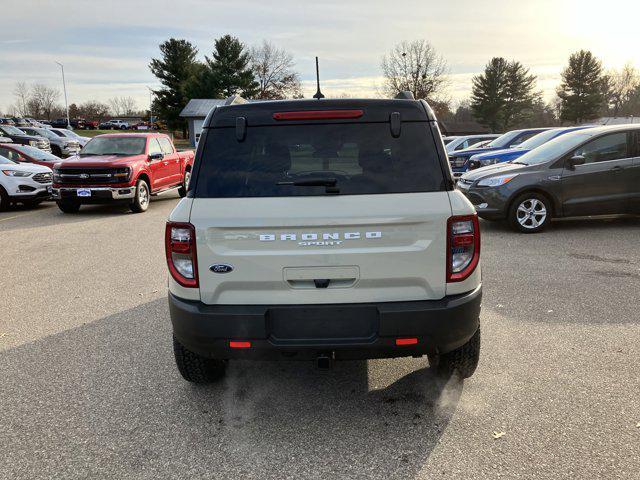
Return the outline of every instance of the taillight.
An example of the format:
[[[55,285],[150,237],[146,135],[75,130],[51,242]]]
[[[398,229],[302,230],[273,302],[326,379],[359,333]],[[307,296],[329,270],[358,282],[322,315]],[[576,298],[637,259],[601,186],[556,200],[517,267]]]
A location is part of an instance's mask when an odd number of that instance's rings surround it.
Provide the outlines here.
[[[165,246],[167,262],[170,273],[174,280],[183,287],[192,288],[197,288],[199,285],[198,280],[197,261],[195,227],[189,223],[167,222],[166,226],[165,241]]]
[[[479,263],[480,251],[480,231],[477,215],[470,215],[466,216],[454,216],[449,218],[447,224],[447,282],[456,282],[463,281],[471,275]]]

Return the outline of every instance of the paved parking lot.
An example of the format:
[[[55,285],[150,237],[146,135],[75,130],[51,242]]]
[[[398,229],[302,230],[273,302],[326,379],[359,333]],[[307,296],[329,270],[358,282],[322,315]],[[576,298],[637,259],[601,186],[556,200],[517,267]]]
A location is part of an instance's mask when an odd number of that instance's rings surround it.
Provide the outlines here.
[[[482,318],[483,346],[479,371],[467,382],[442,384],[433,377],[425,359],[380,360],[337,364],[334,370],[322,373],[307,363],[231,363],[227,378],[219,386],[195,387],[181,380],[172,360],[163,251],[164,220],[178,199],[173,195],[154,200],[148,213],[137,215],[109,207],[86,207],[77,215],[63,215],[50,203],[32,211],[19,209],[0,213],[2,252],[0,326],[0,478],[128,478],[132,479],[187,478],[550,478],[638,478],[640,474],[640,218],[563,221],[545,233],[533,236],[517,235],[498,225],[483,223],[484,300]],[[494,440],[493,431],[506,434]]]

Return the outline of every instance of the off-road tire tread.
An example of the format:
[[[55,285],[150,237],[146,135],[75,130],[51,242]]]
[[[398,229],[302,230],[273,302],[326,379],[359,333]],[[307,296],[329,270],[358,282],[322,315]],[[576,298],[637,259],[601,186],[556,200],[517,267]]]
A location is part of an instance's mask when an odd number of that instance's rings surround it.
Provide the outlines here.
[[[226,368],[226,361],[206,358],[199,355],[187,349],[174,337],[173,340],[173,346],[176,364],[179,371],[183,378],[190,382],[200,384],[210,383],[220,379],[224,376]]]
[[[468,378],[472,376],[476,369],[479,362],[479,357],[481,341],[480,327],[469,341],[460,347],[448,353],[440,355],[438,364],[436,368],[439,375],[448,378],[456,372],[462,378]]]

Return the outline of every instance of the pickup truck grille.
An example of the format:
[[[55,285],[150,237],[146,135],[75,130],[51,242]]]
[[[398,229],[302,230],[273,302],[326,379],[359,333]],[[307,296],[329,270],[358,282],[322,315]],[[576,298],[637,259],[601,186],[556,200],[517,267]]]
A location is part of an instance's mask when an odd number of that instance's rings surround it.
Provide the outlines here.
[[[32,178],[35,182],[43,184],[51,183],[52,179],[52,177],[51,173],[41,173],[34,175]]]
[[[56,184],[71,184],[75,185],[80,184],[86,185],[95,184],[124,183],[128,181],[130,172],[128,168],[97,168],[93,169],[85,168],[81,169],[67,168],[61,168],[54,173]]]
[[[49,140],[45,139],[41,139],[37,140],[36,148],[46,151],[51,152],[51,149]]]

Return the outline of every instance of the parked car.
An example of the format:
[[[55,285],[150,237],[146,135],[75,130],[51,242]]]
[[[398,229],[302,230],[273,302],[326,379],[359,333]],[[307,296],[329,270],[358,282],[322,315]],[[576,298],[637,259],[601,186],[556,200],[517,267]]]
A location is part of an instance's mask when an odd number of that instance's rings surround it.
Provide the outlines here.
[[[60,137],[69,139],[77,141],[80,145],[80,147],[84,147],[91,139],[91,137],[87,137],[78,135],[78,134],[71,130],[59,128],[53,128],[49,130]]]
[[[490,220],[506,220],[517,231],[528,233],[539,232],[547,226],[552,218],[587,215],[640,213],[640,125],[621,125],[590,128],[569,133],[556,138],[510,162],[483,167],[464,174],[458,183],[458,187],[475,206],[480,217]]]
[[[459,136],[443,136],[442,139],[445,146],[447,145],[458,137]]]
[[[501,150],[494,150],[490,152],[475,155],[470,158],[468,169],[471,170],[484,166],[511,161],[515,160],[529,151],[559,136],[570,132],[589,128],[589,126],[576,126],[572,127],[555,128],[537,134],[515,147]]]
[[[108,129],[119,130],[124,130],[129,129],[129,123],[123,120],[110,120],[99,124],[99,128],[101,129],[110,130]]]
[[[33,163],[53,168],[54,165],[62,161],[62,159],[50,153],[31,146],[11,143],[2,143],[0,140],[0,155],[14,161],[22,163]]]
[[[4,118],[0,118],[0,125],[8,125],[15,126],[15,122],[10,118],[2,117]]]
[[[536,128],[534,129],[526,129],[509,131],[494,140],[484,147],[478,148],[469,148],[449,154],[449,160],[453,174],[455,179],[459,178],[462,174],[468,170],[468,161],[474,155],[495,150],[501,150],[507,148],[512,148],[519,145],[523,142],[537,134],[549,128]]]
[[[26,133],[14,126],[2,124],[4,125],[0,125],[0,134],[1,136],[10,138],[13,143],[32,146],[51,153],[51,148],[49,140],[47,138],[37,135],[30,135]]]
[[[501,136],[499,134],[480,134],[474,135],[460,136],[456,137],[451,141],[446,144],[446,150],[448,154],[465,149],[481,141],[488,140],[493,140]]]
[[[51,152],[57,156],[64,157],[75,155],[80,151],[81,147],[78,140],[60,136],[53,132],[52,129],[37,128],[31,127],[22,127],[21,130],[30,135],[38,135],[49,140],[51,148]]]
[[[405,100],[307,100],[248,103],[216,108],[205,123],[188,197],[182,200],[170,215],[166,230],[166,253],[170,275],[169,296],[176,365],[185,380],[201,383],[221,378],[228,359],[288,358],[314,360],[323,368],[336,359],[395,357],[428,355],[433,368],[447,375],[456,370],[463,378],[472,375],[477,365],[480,346],[479,316],[481,295],[480,233],[472,205],[454,188],[434,114],[425,101]]]
[[[182,196],[186,195],[194,155],[193,151],[177,152],[168,135],[153,133],[138,134],[107,134],[94,137],[82,150],[79,155],[63,161],[54,168],[54,196],[60,209],[66,213],[76,213],[83,204],[125,203],[129,205],[132,211],[137,213],[146,211],[149,205],[150,196],[174,189]]]
[[[491,143],[492,140],[484,140],[477,143],[471,145],[467,148],[471,148],[478,149],[484,147],[490,143]]]
[[[17,127],[29,126],[30,124],[27,120],[27,119],[20,117],[12,117],[14,124]]]
[[[5,210],[11,203],[21,203],[28,206],[34,206],[50,198],[51,194],[52,178],[51,169],[40,165],[32,164],[28,165],[15,162],[4,157],[0,156],[0,210]]]

